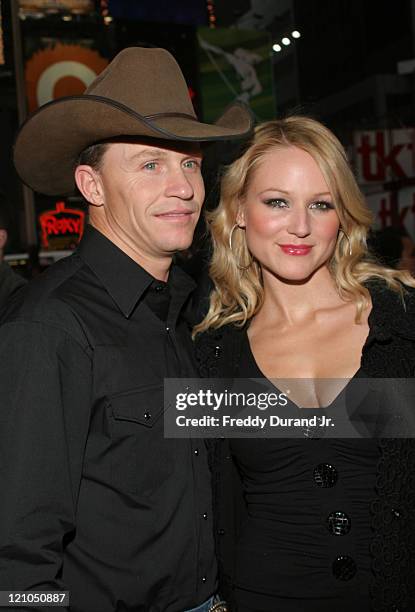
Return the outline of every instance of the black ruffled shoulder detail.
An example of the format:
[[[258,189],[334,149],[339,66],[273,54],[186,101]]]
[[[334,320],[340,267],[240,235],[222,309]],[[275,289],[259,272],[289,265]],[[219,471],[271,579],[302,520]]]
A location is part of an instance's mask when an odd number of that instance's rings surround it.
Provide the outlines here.
[[[373,581],[371,587],[372,606],[375,612],[414,612],[415,605],[415,439],[379,439],[381,455],[377,468],[376,496],[371,506],[373,537],[371,545]],[[415,289],[405,286],[403,300],[400,294],[389,289],[384,282],[377,281],[368,285],[373,305],[369,320],[370,333],[362,353],[362,368],[368,376],[383,378],[413,378],[415,370]]]
[[[369,317],[369,335],[363,348],[362,357],[362,367],[369,377],[392,378],[406,378],[415,376],[415,289],[408,287],[404,288],[403,302],[400,294],[389,289],[384,282],[375,282],[367,285],[371,295],[373,307]]]
[[[198,334],[195,339],[195,355],[200,377],[205,378],[205,377],[214,378],[219,376],[221,371],[219,367],[219,361],[222,355],[223,349],[222,343],[223,335],[223,330],[219,329],[220,330],[210,330],[201,334]]]
[[[222,327],[216,330],[210,330],[196,336],[195,343],[195,355],[198,367],[200,377],[221,378],[233,378],[238,376],[239,359],[243,338],[246,332],[247,325],[240,327],[236,327],[233,323]]]
[[[381,342],[388,341],[391,337],[396,336],[413,341],[415,341],[415,288],[407,286],[403,286],[403,295],[390,289],[384,281],[371,281],[367,284],[372,300],[373,307],[369,317],[370,334],[368,340],[376,339]]]
[[[374,534],[371,545],[373,580],[371,591],[373,610],[377,612],[414,612],[415,606],[415,444],[413,439],[382,439],[380,443],[382,454],[379,464],[376,485],[377,498],[372,502],[372,527]]]

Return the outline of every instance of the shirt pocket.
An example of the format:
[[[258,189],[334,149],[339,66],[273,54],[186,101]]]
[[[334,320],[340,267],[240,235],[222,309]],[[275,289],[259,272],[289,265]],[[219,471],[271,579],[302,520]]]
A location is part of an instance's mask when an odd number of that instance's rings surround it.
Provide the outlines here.
[[[111,424],[111,474],[112,486],[124,493],[129,493],[142,497],[149,497],[155,494],[169,477],[172,471],[172,461],[170,440],[164,439],[163,416],[163,385],[157,384],[107,396]]]
[[[163,385],[156,384],[116,394],[109,396],[109,401],[112,407],[112,415],[115,420],[119,422],[129,422],[138,424],[151,429],[159,419],[163,413],[164,391]]]

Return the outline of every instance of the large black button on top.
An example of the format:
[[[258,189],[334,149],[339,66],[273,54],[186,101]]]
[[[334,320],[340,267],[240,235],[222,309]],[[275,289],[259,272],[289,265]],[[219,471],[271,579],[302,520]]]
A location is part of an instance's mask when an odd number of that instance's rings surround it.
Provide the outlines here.
[[[329,488],[334,487],[337,481],[338,475],[337,469],[332,465],[328,463],[321,463],[314,468],[313,475],[314,481],[316,485],[322,488]]]
[[[351,557],[343,555],[339,555],[334,561],[332,565],[332,569],[334,577],[339,580],[347,581],[353,578],[356,573],[357,569],[355,561]]]
[[[345,512],[340,511],[336,511],[329,514],[327,518],[327,525],[329,530],[333,535],[340,536],[346,535],[350,530],[351,524],[351,520]]]

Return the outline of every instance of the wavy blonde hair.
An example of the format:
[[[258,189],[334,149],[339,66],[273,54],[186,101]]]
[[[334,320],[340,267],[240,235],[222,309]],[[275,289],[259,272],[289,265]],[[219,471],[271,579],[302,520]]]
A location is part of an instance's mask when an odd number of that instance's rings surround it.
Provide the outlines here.
[[[372,278],[383,279],[392,290],[403,293],[403,284],[415,287],[415,282],[409,273],[381,266],[368,253],[366,238],[372,222],[372,215],[358,186],[348,162],[345,150],[333,133],[320,122],[304,116],[292,116],[284,119],[271,121],[259,125],[243,154],[226,169],[221,182],[221,197],[218,207],[206,215],[213,243],[213,254],[210,266],[210,275],[215,287],[211,293],[209,310],[203,321],[194,328],[194,334],[231,323],[242,326],[257,313],[263,302],[263,290],[260,266],[250,255],[245,239],[245,231],[232,232],[232,250],[229,245],[232,229],[235,224],[239,207],[244,198],[256,169],[265,155],[275,148],[295,146],[309,153],[317,163],[326,181],[333,198],[340,223],[340,228],[334,252],[328,265],[340,296],[356,302],[356,321],[360,323],[363,310],[369,305],[370,295],[364,283]]]

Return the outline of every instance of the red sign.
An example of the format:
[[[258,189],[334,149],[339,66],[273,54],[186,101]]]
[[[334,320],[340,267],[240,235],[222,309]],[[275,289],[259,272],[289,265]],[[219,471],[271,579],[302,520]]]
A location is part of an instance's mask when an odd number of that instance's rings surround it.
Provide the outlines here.
[[[379,183],[408,178],[415,176],[415,131],[412,127],[405,129],[354,132],[354,147],[357,162],[356,166],[358,182],[362,184],[369,183]]]
[[[39,216],[39,221],[41,229],[41,237],[42,247],[46,249],[67,249],[75,248],[82,236],[84,231],[85,215],[83,211],[64,207],[66,202],[60,201],[56,203],[56,209],[43,212]]]
[[[411,237],[415,240],[415,187],[409,187],[393,192],[382,191],[376,194],[366,195],[367,204],[374,214],[374,229],[383,229],[388,226],[395,225],[405,228]]]

